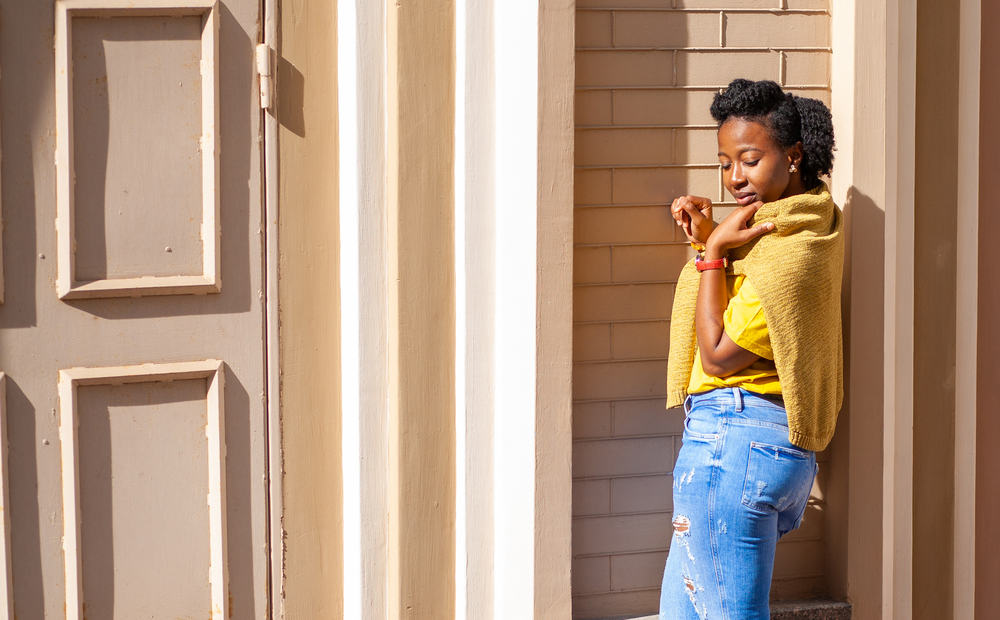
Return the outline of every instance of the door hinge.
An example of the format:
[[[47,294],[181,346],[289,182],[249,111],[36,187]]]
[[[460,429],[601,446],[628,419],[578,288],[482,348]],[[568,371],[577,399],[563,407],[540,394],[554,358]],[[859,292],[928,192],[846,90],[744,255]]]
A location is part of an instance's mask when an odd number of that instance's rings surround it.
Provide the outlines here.
[[[255,51],[256,67],[259,79],[260,105],[262,109],[267,110],[271,109],[272,105],[273,88],[272,73],[272,56],[270,48],[265,44],[257,44]]]

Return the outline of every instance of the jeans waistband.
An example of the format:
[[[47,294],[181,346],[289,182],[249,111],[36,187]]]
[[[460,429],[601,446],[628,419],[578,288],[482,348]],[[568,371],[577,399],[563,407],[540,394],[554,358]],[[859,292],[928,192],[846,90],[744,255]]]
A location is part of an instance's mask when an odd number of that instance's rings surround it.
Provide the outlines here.
[[[784,407],[783,398],[779,395],[770,395],[760,394],[736,387],[730,388],[719,388],[699,393],[689,395],[684,403],[684,409],[687,414],[695,404],[708,401],[720,402],[733,405],[736,411],[740,413],[747,405],[760,405],[762,401],[772,406]]]

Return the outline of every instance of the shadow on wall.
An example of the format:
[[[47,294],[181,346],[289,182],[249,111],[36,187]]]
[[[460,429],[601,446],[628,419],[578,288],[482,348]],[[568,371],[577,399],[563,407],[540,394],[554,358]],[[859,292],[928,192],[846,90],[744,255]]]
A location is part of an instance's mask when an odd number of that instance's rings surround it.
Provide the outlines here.
[[[844,344],[844,404],[839,416],[836,433],[826,452],[830,454],[829,472],[825,479],[827,486],[821,489],[826,505],[826,567],[830,597],[839,600],[846,600],[849,563],[847,555],[850,516],[865,512],[880,515],[881,476],[854,477],[855,482],[867,487],[850,489],[850,453],[882,454],[882,395],[884,288],[884,253],[885,213],[872,199],[853,186],[848,189],[843,209],[845,218],[845,253],[842,300],[842,313]],[[863,522],[879,522],[877,517],[862,517]],[[873,553],[871,560],[877,563],[877,556]]]
[[[676,275],[693,253],[668,215],[666,207],[678,194],[697,194],[720,200],[714,123],[708,112],[714,88],[677,88],[674,51],[701,44],[690,39],[705,15],[676,11],[614,11],[581,1],[577,11],[576,127],[574,209],[573,544],[573,615],[579,619],[655,613],[670,534],[672,469],[680,443],[683,413],[664,410],[669,318]]]
[[[293,64],[283,57],[278,57],[277,82],[280,86],[278,93],[278,102],[279,112],[277,116],[281,125],[302,139],[306,136],[304,113],[304,103],[305,91],[304,76]]]

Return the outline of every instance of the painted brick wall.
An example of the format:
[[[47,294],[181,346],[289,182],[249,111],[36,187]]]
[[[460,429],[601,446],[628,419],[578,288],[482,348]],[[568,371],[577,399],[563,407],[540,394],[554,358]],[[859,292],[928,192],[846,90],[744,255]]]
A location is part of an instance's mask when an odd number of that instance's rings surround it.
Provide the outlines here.
[[[682,413],[664,411],[668,321],[676,275],[690,254],[682,234],[667,218],[665,205],[683,192],[707,196],[717,201],[717,220],[734,206],[724,191],[717,162],[715,127],[708,110],[713,94],[733,78],[774,79],[792,91],[829,102],[830,21],[828,0],[578,0],[577,24],[574,347],[573,617],[592,618],[655,612],[670,531],[672,467],[680,442]],[[772,591],[776,599],[824,594],[823,493],[825,476],[823,463],[804,526],[779,543]]]

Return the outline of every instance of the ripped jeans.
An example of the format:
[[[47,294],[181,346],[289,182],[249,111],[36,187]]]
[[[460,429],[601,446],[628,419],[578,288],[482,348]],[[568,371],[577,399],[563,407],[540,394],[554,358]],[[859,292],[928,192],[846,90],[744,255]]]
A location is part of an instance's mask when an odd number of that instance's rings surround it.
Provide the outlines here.
[[[796,447],[789,442],[786,412],[780,404],[739,388],[723,388],[689,396],[685,403],[686,414],[682,445],[673,472],[673,530],[661,588],[660,620],[768,620],[770,586],[777,539],[800,525],[817,469],[815,453]]]

